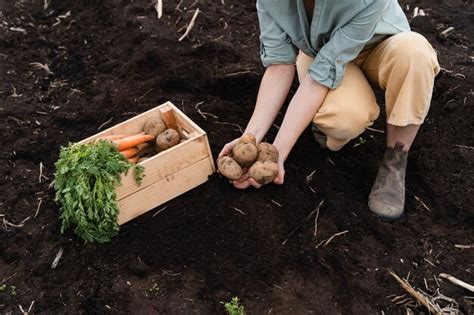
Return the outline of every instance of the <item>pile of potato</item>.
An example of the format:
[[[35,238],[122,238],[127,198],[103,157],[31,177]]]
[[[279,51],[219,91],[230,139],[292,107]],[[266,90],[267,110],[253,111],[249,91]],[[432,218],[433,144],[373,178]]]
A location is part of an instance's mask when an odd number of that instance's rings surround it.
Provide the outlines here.
[[[277,149],[272,145],[263,141],[257,145],[255,137],[251,134],[244,134],[239,140],[239,142],[234,146],[230,155],[219,158],[217,162],[219,171],[222,175],[231,180],[238,180],[243,174],[243,169],[248,168],[249,176],[253,178],[257,183],[264,185],[272,182],[278,176],[278,165],[277,165],[279,154]]]
[[[156,145],[154,152],[151,152],[152,155],[168,149],[180,143],[181,140],[179,132],[177,130],[167,127],[165,123],[158,117],[147,119],[143,129],[143,130],[146,135],[150,135],[155,137],[155,141]]]

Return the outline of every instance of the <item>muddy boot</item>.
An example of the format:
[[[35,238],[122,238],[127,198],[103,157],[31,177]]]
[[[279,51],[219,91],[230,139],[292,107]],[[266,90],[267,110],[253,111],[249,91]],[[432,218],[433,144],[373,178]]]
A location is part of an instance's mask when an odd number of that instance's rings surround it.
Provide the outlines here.
[[[318,129],[316,125],[312,124],[312,132],[314,137],[316,141],[320,146],[320,147],[324,149],[328,148],[326,142],[327,144],[327,136],[322,132]]]
[[[383,158],[383,160],[379,168],[377,176],[369,196],[368,206],[373,213],[385,220],[394,220],[400,218],[404,212],[405,194],[405,178],[408,152],[402,150],[404,145],[398,141],[394,148],[387,148]]]

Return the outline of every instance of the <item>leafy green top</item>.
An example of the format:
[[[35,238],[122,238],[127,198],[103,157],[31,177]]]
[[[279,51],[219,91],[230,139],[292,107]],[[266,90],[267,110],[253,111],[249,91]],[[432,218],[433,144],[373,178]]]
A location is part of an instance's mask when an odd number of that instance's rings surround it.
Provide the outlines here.
[[[129,170],[134,169],[135,180],[140,183],[143,176],[144,167],[132,164],[119,152],[113,144],[107,141],[99,141],[94,143],[82,144],[70,144],[66,147],[61,148],[59,159],[55,164],[56,168],[54,187],[56,191],[56,200],[60,205],[60,219],[62,220],[61,233],[70,227],[75,226],[74,232],[87,242],[96,241],[100,243],[107,242],[116,235],[119,229],[117,217],[119,211],[116,199],[115,187],[120,185],[121,174]]]
[[[243,305],[240,305],[240,302],[238,297],[233,297],[230,302],[225,303],[224,306],[226,310],[227,314],[232,315],[245,315],[246,313]]]

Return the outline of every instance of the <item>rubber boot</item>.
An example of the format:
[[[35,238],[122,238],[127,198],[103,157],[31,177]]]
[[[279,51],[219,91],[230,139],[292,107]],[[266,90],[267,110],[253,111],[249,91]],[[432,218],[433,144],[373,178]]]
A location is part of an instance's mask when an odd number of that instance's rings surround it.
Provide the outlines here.
[[[387,148],[383,158],[383,160],[379,168],[377,176],[369,196],[368,206],[372,212],[381,218],[387,220],[395,220],[401,217],[404,211],[405,195],[405,178],[408,152],[403,151],[404,143],[397,142],[394,148]]]
[[[320,146],[320,147],[324,149],[328,148],[327,145],[327,136],[317,128],[317,126],[313,124],[312,127],[312,132],[314,137],[316,141]]]

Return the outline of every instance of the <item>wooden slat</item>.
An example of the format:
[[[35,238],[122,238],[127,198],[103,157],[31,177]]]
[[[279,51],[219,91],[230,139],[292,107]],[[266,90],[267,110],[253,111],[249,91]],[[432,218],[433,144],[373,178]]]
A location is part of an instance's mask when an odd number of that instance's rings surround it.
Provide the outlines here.
[[[215,163],[214,160],[208,139],[207,134],[205,134],[204,137],[204,142],[206,146],[206,148],[210,161],[211,166],[214,172],[216,171]]]
[[[177,130],[178,130],[178,128],[175,116],[173,112],[174,112],[174,109],[170,106],[166,106],[161,108],[160,107],[160,111],[163,122],[166,124],[167,128],[171,128]]]
[[[117,196],[117,200],[121,200],[129,195],[147,187],[152,184],[183,169],[184,169],[208,156],[205,140],[203,135],[197,135],[197,136],[178,145],[160,153],[139,164],[145,168],[144,175],[145,175],[140,186],[137,185],[135,181],[133,172],[130,172],[126,175],[122,175],[121,181],[122,185],[116,188]]]
[[[170,102],[168,102],[164,104],[166,104],[170,106],[174,109],[175,116],[178,122],[179,125],[180,121],[184,127],[185,126],[188,128],[193,129],[201,133],[201,134],[205,134],[206,132],[184,114],[180,109]]]
[[[117,202],[121,211],[118,216],[118,223],[121,225],[146,212],[166,202],[207,181],[209,176],[213,171],[208,158],[204,159],[186,168],[147,187]]]
[[[86,143],[99,137],[117,134],[123,134],[132,135],[143,131],[143,127],[146,121],[150,118],[158,116],[162,119],[161,110],[165,108],[171,108],[177,123],[179,132],[184,135],[190,134],[197,131],[201,134],[205,134],[205,132],[199,127],[171,102],[167,102],[158,106],[130,119],[116,125],[79,142],[82,143]]]
[[[205,135],[205,141],[208,153],[210,158],[210,162],[213,169],[215,172],[215,164],[209,144],[207,133],[196,124],[190,119],[178,108],[174,105],[170,103],[169,106],[174,109],[175,116],[178,123],[180,125],[187,129],[193,129],[202,134]]]

